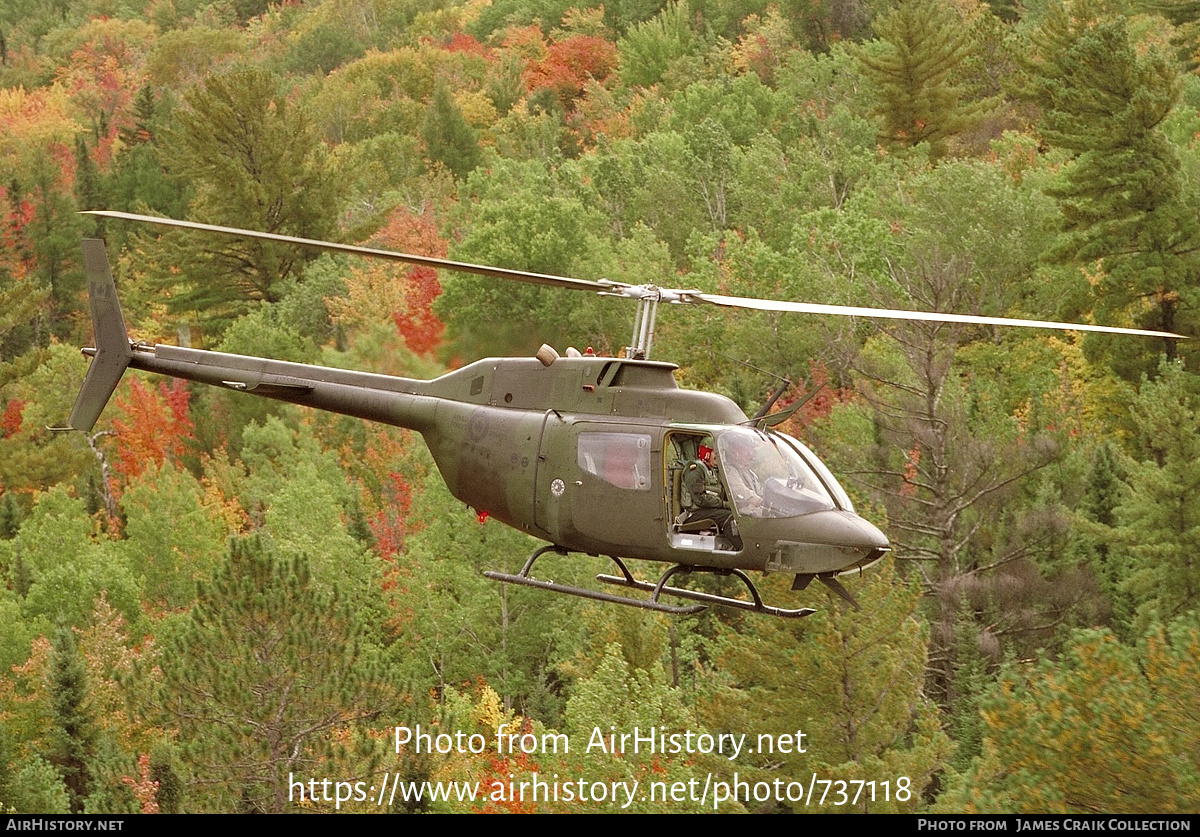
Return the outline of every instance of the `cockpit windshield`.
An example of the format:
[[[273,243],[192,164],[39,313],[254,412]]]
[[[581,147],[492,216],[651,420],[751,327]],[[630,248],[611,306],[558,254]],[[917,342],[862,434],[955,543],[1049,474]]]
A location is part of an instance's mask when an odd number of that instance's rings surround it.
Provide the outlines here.
[[[792,517],[819,511],[841,508],[852,510],[848,497],[815,456],[799,442],[785,435],[742,428],[731,428],[718,435],[716,441],[721,473],[738,515],[763,518]]]

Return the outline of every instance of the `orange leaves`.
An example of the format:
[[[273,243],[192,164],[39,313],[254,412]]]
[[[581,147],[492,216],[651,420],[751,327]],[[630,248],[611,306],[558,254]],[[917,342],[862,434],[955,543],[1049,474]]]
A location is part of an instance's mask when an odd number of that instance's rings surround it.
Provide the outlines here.
[[[618,53],[614,44],[597,35],[575,34],[556,41],[547,42],[537,26],[510,28],[506,34],[503,48],[521,57],[524,64],[523,82],[526,89],[531,94],[548,89],[554,93],[565,110],[570,110],[574,102],[583,92],[586,84],[591,80],[603,82],[617,69]]]
[[[118,395],[114,402],[123,415],[112,422],[116,434],[117,456],[116,470],[127,479],[140,475],[150,463],[160,465],[169,458],[177,463],[186,450],[187,440],[193,437],[194,425],[188,415],[188,405],[190,394],[181,380],[174,380],[169,388],[166,383],[160,383],[156,389],[148,387],[135,376],[129,379],[129,396]]]
[[[449,40],[443,44],[443,50],[454,53],[464,53],[489,59],[493,57],[490,49],[471,35],[459,32],[450,35]]]
[[[574,101],[582,94],[585,84],[592,79],[603,81],[616,69],[618,54],[615,45],[597,36],[577,35],[548,44],[543,58],[529,62],[524,77],[527,88],[531,93],[548,88],[554,91],[565,110],[569,109]]]
[[[852,389],[835,385],[824,361],[810,359],[807,393],[814,393],[789,421],[789,425],[792,429],[801,430],[810,426],[815,422],[829,417],[836,405],[848,403],[854,399],[854,393]],[[795,401],[797,397],[789,397],[781,400],[777,409],[783,410]]]
[[[151,779],[150,758],[149,754],[140,754],[138,760],[139,779],[135,780],[127,775],[122,777],[122,782],[128,786],[139,804],[140,812],[144,814],[152,814],[160,812],[156,797],[160,782]]]
[[[900,496],[905,497],[914,497],[918,491],[916,482],[920,475],[921,448],[919,442],[915,442],[913,447],[906,455],[903,474],[903,484],[900,489]]]
[[[21,399],[12,399],[6,404],[0,419],[0,438],[6,438],[14,435],[21,430],[23,410],[28,402]]]
[[[407,518],[412,502],[412,487],[402,474],[392,471],[386,476],[381,507],[369,521],[369,527],[376,542],[376,550],[385,560],[392,561],[403,547],[407,526]]]
[[[66,145],[80,128],[74,118],[68,91],[60,83],[50,87],[27,91],[23,87],[0,89],[0,158],[16,162],[24,151],[54,142]],[[14,172],[2,171],[6,181]]]
[[[330,301],[330,309],[335,319],[346,325],[369,324],[387,316],[393,321],[409,349],[421,355],[433,351],[440,342],[444,325],[432,310],[432,301],[443,292],[435,269],[424,267],[399,268],[390,264],[376,261],[361,267],[354,268],[346,279],[347,297]],[[401,207],[392,212],[386,224],[371,240],[372,245],[425,256],[444,257],[447,251],[447,243],[438,236],[436,223],[430,214],[418,215]]]

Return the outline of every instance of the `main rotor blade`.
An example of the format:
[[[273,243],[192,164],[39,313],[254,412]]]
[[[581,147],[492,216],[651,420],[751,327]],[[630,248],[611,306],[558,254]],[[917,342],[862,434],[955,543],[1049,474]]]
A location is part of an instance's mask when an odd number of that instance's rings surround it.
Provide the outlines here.
[[[1168,332],[1074,323],[872,308],[772,300],[710,294],[689,290],[675,290],[605,281],[593,281],[407,254],[389,250],[342,244],[312,239],[116,211],[88,210],[85,214],[222,234],[276,241],[338,252],[386,259],[416,265],[508,279],[520,282],[636,298],[647,296],[680,303],[707,303],[719,306],[759,310],[917,321],[1067,330],[1180,339],[1189,339],[1184,335]]]
[[[1182,339],[1189,339],[1184,335],[1161,331],[1114,327],[1086,324],[928,312],[924,312],[770,300],[727,296],[693,292],[688,294],[688,299],[726,307],[752,309],[756,310],[867,317],[867,318],[1002,326],[1082,331]]]
[[[416,265],[509,279],[526,283],[597,292],[610,292],[615,288],[613,284],[454,261],[402,253],[396,251],[342,244],[313,239],[227,227],[117,211],[91,210],[83,213],[99,216],[179,228],[275,241],[356,255],[387,259]]]

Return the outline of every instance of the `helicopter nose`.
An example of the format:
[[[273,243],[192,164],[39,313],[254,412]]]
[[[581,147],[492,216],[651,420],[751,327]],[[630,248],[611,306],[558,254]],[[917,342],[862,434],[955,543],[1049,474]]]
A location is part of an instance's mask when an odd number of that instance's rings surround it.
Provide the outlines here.
[[[889,542],[886,536],[873,524],[853,513],[837,510],[828,510],[805,515],[802,519],[804,532],[810,542],[866,551],[889,549]]]
[[[878,528],[855,514],[844,510],[825,510],[790,519],[791,525],[786,536],[775,540],[768,568],[803,574],[837,573],[871,565],[891,549],[888,539]]]

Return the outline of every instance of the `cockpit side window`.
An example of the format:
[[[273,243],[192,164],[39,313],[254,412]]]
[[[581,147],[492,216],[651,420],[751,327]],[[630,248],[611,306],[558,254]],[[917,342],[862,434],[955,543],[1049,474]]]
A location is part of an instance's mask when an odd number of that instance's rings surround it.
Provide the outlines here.
[[[651,459],[650,455],[651,437],[647,434],[603,432],[584,432],[579,435],[577,460],[580,469],[620,488],[644,491],[650,489]]]

